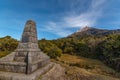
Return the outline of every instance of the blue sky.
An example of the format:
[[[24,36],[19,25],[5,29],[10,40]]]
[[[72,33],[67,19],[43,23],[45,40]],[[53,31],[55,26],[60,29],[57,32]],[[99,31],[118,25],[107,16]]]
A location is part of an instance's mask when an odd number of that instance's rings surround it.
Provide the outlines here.
[[[55,39],[67,36],[80,29],[86,26],[94,27],[98,28],[107,29],[120,29],[120,0],[0,0],[0,37],[5,37],[3,36],[9,35],[19,40],[21,37],[22,32],[26,21],[30,19],[34,20],[35,21],[37,25],[37,30],[39,40],[40,39],[44,38],[49,39]]]

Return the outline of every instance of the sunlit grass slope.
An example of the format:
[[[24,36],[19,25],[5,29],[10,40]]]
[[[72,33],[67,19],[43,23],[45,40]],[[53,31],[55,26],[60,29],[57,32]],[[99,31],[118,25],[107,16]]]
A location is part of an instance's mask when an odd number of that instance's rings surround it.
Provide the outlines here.
[[[82,57],[76,56],[65,54],[64,53],[61,57],[56,60],[51,60],[53,61],[60,64],[64,67],[66,68],[66,75],[72,80],[120,80],[119,75],[120,77],[119,73],[116,72],[112,69],[108,67],[100,61],[95,59],[91,59]]]

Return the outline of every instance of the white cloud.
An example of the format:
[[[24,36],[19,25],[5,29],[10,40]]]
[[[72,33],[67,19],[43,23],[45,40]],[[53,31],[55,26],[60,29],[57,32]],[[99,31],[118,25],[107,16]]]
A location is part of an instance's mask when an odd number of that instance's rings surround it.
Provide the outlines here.
[[[87,14],[89,13],[85,13],[77,16],[71,17],[65,17],[64,19],[67,26],[72,27],[80,27],[89,26],[93,26],[95,23],[96,17],[94,13],[91,13]]]
[[[89,9],[85,12],[80,14],[74,15],[69,16],[64,18],[64,20],[67,26],[68,25],[70,27],[78,27],[82,28],[86,26],[94,26],[95,25],[97,21],[100,17],[102,13],[102,10],[103,6],[102,6],[105,2],[107,0],[92,0],[92,2]]]
[[[92,0],[92,1],[89,8],[85,11],[86,12],[80,13],[78,15],[78,11],[77,10],[75,14],[74,15],[72,11],[71,13],[70,11],[69,16],[63,16],[63,17],[60,22],[50,22],[49,21],[48,26],[45,27],[46,31],[48,31],[56,34],[60,36],[66,36],[72,33],[71,30],[68,29],[67,31],[66,28],[82,28],[86,26],[94,26],[99,18],[101,17],[102,12],[103,8],[103,4],[104,4],[106,0]],[[80,8],[77,9],[80,10]],[[74,6],[73,9],[75,8]],[[72,4],[71,6],[73,6]]]

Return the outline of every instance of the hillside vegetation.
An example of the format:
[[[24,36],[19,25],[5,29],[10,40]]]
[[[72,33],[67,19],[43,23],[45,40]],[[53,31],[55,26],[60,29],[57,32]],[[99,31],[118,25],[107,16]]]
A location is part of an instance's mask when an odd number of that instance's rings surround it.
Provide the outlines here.
[[[39,47],[52,58],[60,57],[61,54],[68,54],[81,56],[94,59],[98,59],[100,60],[107,65],[113,68],[117,71],[119,72],[120,70],[120,35],[118,34],[110,34],[110,35],[99,37],[91,36],[80,39],[72,38],[66,38],[55,40],[53,40],[49,41],[44,39],[39,41],[40,43],[39,42]]]
[[[5,56],[11,52],[15,50],[18,44],[18,41],[17,40],[10,37],[11,36],[5,36],[7,37],[0,38],[0,58],[4,56]]]
[[[83,56],[89,58],[99,59],[104,63],[105,63],[116,70],[116,71],[120,71],[120,35],[118,34],[111,34],[111,35],[100,37],[92,37],[92,36],[81,39],[71,38],[66,38],[55,40],[47,40],[43,39],[39,41],[39,46],[42,51],[43,51],[52,58],[56,58],[61,56],[61,54],[70,54],[74,55]],[[12,51],[15,50],[18,44],[18,41],[14,39],[9,36],[7,36],[3,38],[0,38],[0,57],[2,57],[8,54]],[[115,65],[117,66],[114,66]]]
[[[84,60],[81,65],[80,60],[80,58],[77,63],[77,58],[74,62],[73,58],[70,58],[69,61],[74,63],[70,63],[65,60],[65,61],[58,60],[61,62],[69,64],[69,66],[74,66],[82,68],[83,66],[86,69],[94,69],[93,72],[98,71],[94,68],[96,68],[97,63],[100,64],[104,63],[105,64],[110,67],[114,69],[117,72],[111,72],[111,69],[106,69],[105,67],[97,66],[98,67],[102,68],[103,71],[102,72],[100,71],[101,74],[112,75],[117,75],[114,73],[119,73],[120,71],[120,34],[109,34],[107,35],[97,36],[89,35],[82,37],[77,37],[72,35],[72,37],[68,37],[55,40],[47,40],[45,39],[39,40],[39,46],[42,51],[52,58],[52,59],[57,60],[63,55],[70,54],[68,55],[66,56],[70,56],[69,55],[75,56],[81,56],[81,61],[83,56],[84,57],[91,59],[96,59],[91,61],[93,63],[89,63],[89,61],[88,59],[85,63]],[[5,36],[7,37],[0,38],[0,57],[2,57],[6,55],[15,50],[17,46],[19,41],[10,37],[11,36]],[[108,73],[106,70],[104,74],[104,69],[108,70]],[[101,62],[100,62],[96,60],[101,60]],[[90,64],[95,64],[95,66],[94,66]],[[67,59],[68,57],[64,58]],[[106,74],[109,73],[111,74]]]

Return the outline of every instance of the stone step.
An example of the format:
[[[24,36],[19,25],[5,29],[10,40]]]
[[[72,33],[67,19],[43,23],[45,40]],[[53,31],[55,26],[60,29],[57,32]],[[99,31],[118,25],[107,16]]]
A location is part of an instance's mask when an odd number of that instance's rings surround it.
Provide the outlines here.
[[[15,56],[14,61],[21,62],[25,62],[26,57],[18,57],[20,56],[16,57]]]
[[[19,51],[21,52],[16,52],[15,55],[15,57],[19,57],[17,56],[23,57],[27,56],[27,51]]]
[[[8,72],[4,72],[0,71],[0,80],[36,80],[42,75],[48,72],[52,69],[55,64],[54,63],[50,63],[45,66],[39,69],[31,74],[25,75],[27,74],[16,73]]]

